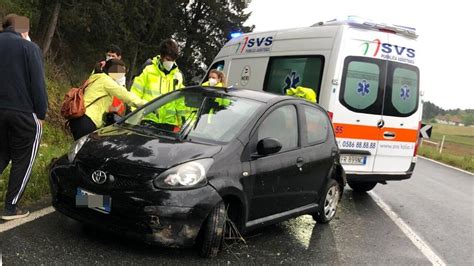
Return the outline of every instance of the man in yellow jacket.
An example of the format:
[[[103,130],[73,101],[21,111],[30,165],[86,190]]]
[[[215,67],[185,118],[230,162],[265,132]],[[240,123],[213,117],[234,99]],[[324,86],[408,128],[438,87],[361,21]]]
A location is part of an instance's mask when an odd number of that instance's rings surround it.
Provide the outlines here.
[[[184,87],[183,82],[183,77],[175,61],[178,57],[179,49],[177,43],[171,39],[167,39],[162,42],[159,49],[160,55],[153,58],[152,63],[144,68],[143,72],[139,76],[134,79],[134,82],[130,91],[140,98],[148,102],[164,94]],[[183,101],[176,101],[168,105],[161,107],[158,113],[146,115],[145,119],[157,123],[168,124],[171,126],[175,126],[180,127],[182,123],[181,117],[186,110],[183,99]]]

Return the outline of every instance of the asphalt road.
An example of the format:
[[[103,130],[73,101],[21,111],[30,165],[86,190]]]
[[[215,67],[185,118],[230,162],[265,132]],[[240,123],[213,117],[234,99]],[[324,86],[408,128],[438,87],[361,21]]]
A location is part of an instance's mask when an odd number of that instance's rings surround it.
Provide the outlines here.
[[[195,249],[169,249],[151,246],[107,233],[84,227],[80,224],[55,212],[7,231],[0,234],[0,248],[5,265],[24,264],[205,264],[213,263],[226,264],[230,263],[249,264],[329,264],[333,265],[362,264],[395,264],[400,265],[415,264],[430,265],[430,261],[410,240],[381,208],[375,202],[372,194],[354,194],[347,186],[336,218],[328,225],[318,225],[307,215],[282,223],[261,229],[245,237],[246,242],[227,242],[225,248],[216,258],[209,260],[200,258]],[[474,265],[473,255],[474,229],[474,176],[457,171],[425,160],[420,159],[412,179],[401,182],[392,182],[385,186],[379,185],[373,190],[396,214],[448,264],[463,265]]]

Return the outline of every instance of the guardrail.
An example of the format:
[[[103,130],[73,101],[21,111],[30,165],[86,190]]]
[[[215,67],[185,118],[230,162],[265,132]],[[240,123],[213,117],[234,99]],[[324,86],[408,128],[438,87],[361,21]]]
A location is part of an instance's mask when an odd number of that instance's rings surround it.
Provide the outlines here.
[[[420,148],[424,142],[434,145],[436,145],[436,149],[439,150],[439,153],[442,153],[443,148],[445,139],[445,135],[443,135],[443,137],[441,141],[442,142],[436,142],[427,140],[423,138],[422,139],[421,143],[420,144]]]

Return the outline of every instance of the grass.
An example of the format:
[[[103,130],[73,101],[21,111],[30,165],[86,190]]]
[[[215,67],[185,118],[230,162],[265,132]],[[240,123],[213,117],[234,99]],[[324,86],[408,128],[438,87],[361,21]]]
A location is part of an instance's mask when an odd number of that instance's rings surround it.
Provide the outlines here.
[[[419,149],[418,154],[460,168],[474,173],[474,127],[469,127],[439,124],[433,124],[432,135],[430,141],[441,143],[443,136],[445,137],[442,153],[439,153],[439,147],[425,142],[423,144]]]
[[[21,200],[21,205],[27,205],[49,195],[50,191],[48,178],[48,169],[52,159],[57,158],[69,151],[72,140],[62,129],[53,126],[47,123],[45,123],[43,130],[43,135],[38,153],[33,168],[31,176]],[[6,191],[7,190],[10,166],[5,170],[0,177],[0,206],[3,210]]]

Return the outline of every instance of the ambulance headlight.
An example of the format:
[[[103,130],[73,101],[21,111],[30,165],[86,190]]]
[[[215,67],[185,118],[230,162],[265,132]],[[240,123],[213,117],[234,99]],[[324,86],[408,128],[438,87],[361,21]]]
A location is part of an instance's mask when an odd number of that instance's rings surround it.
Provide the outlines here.
[[[75,142],[72,147],[68,154],[68,158],[69,162],[73,162],[77,154],[80,150],[86,141],[87,141],[88,137],[87,135],[83,137],[82,137]]]
[[[211,158],[206,158],[208,159],[203,159],[189,162],[178,165],[169,169],[158,176],[154,181],[155,187],[165,189],[186,189],[204,186],[207,184],[207,180],[206,176],[208,171],[214,160]]]

